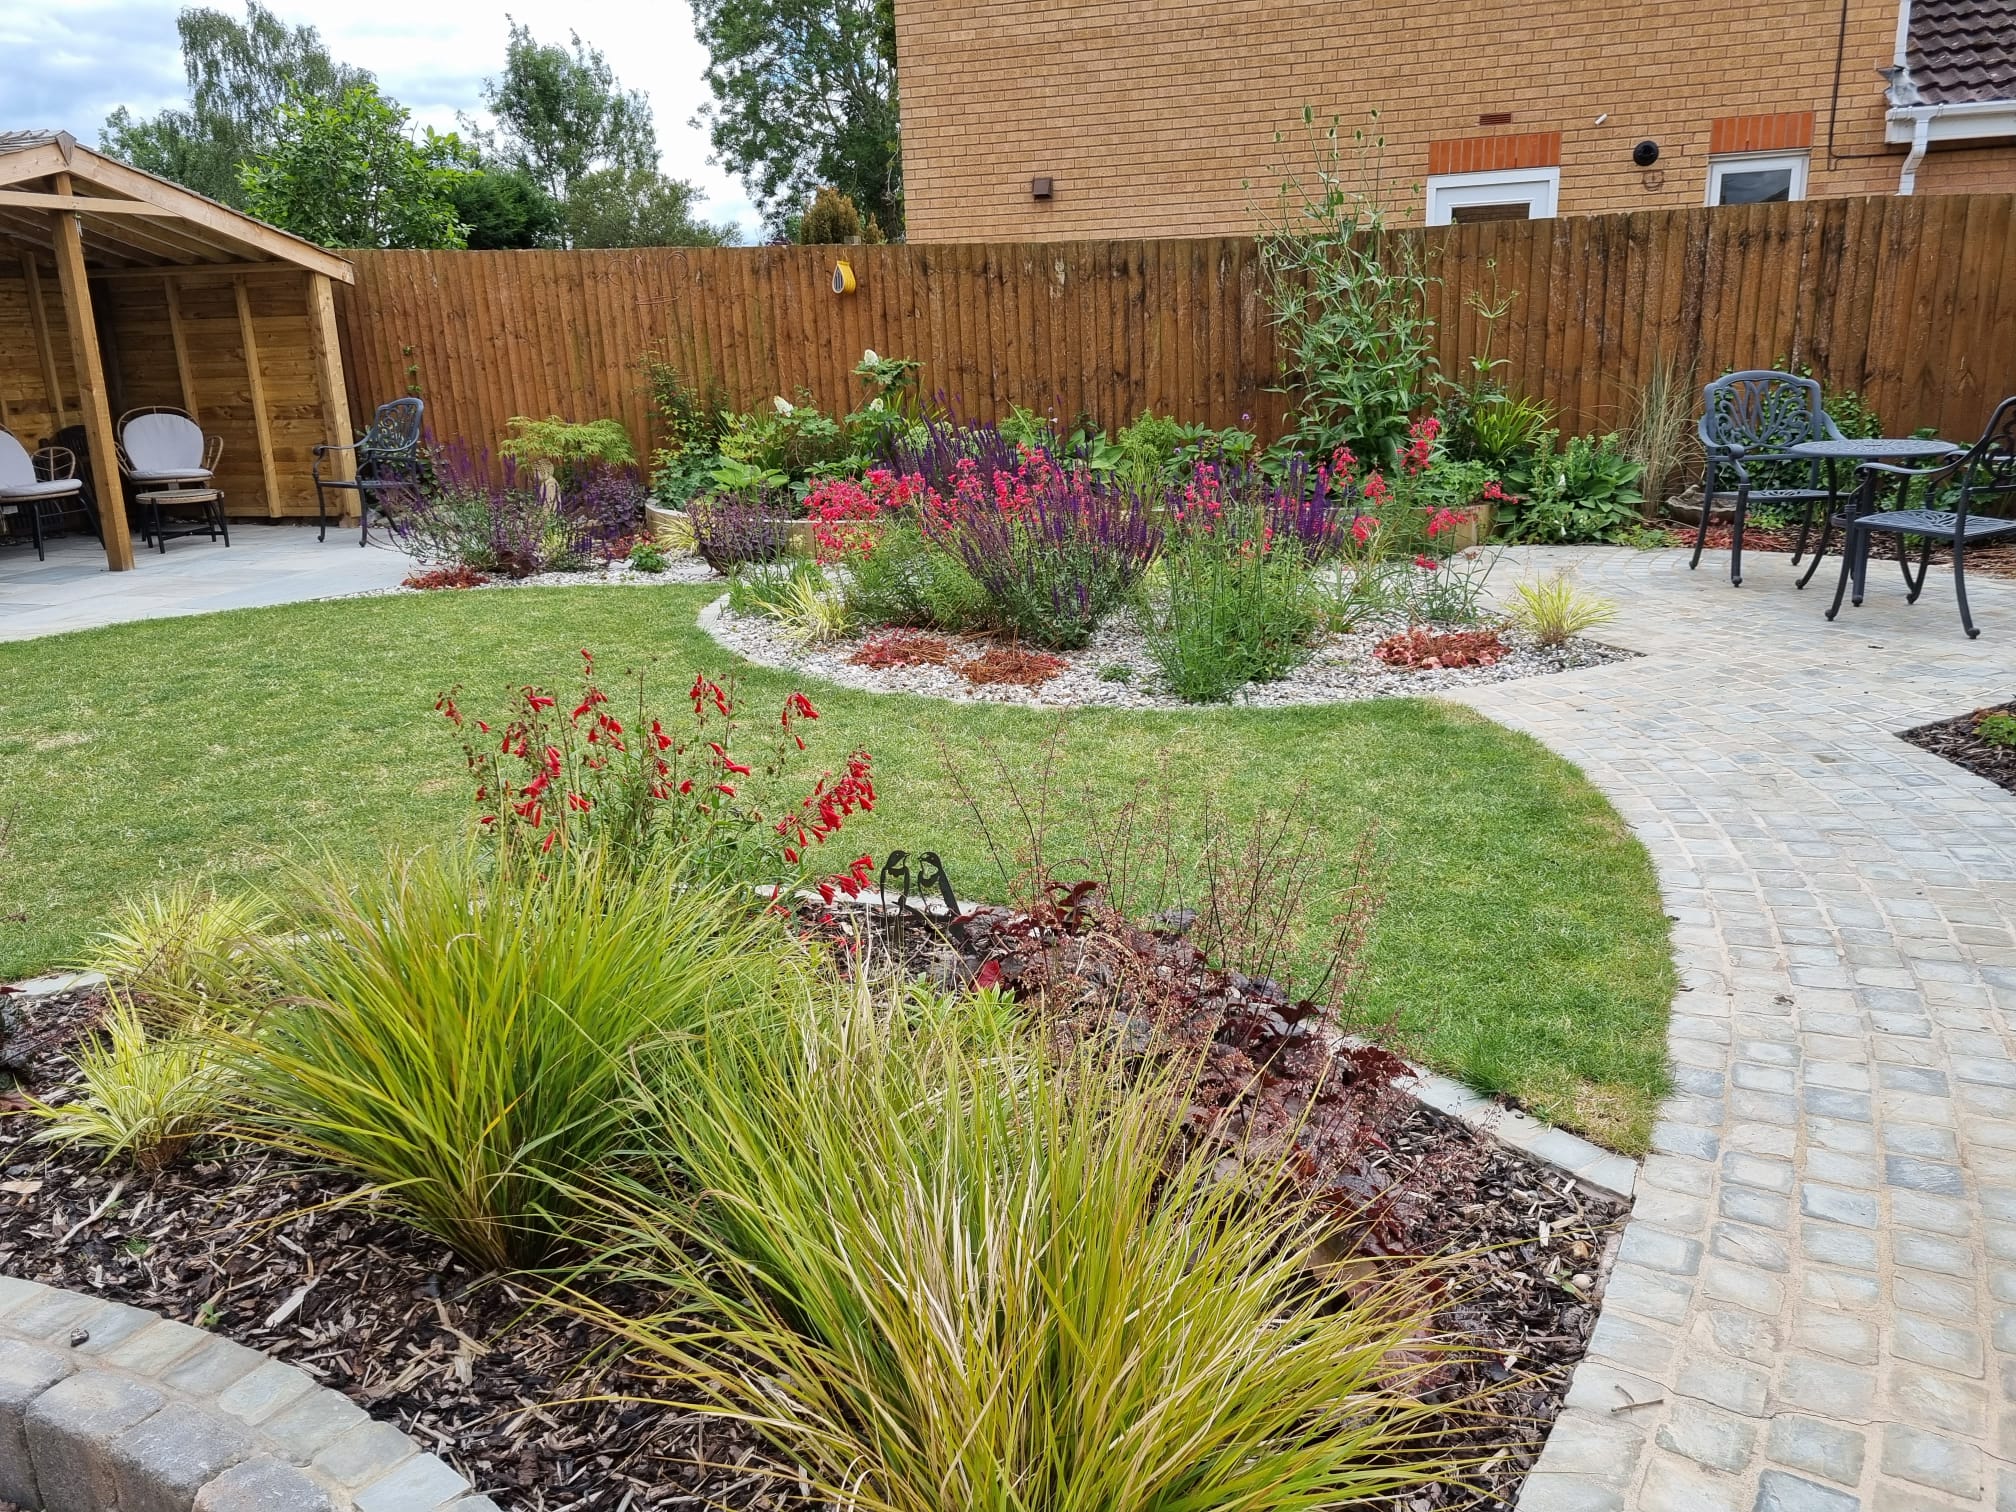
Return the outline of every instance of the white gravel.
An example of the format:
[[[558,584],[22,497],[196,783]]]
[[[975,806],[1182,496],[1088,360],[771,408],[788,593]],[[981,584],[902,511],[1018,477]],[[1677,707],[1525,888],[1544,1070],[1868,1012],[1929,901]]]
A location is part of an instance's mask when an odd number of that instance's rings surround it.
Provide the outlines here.
[[[698,624],[724,646],[756,664],[804,671],[838,684],[867,691],[910,693],[958,702],[984,702],[1043,707],[1192,708],[1166,689],[1145,641],[1128,613],[1114,615],[1083,650],[1062,653],[1067,669],[1039,687],[967,684],[952,668],[929,665],[874,669],[849,660],[865,641],[887,631],[879,628],[811,648],[800,644],[769,617],[735,614],[725,595],[702,610]],[[1232,705],[1263,707],[1350,702],[1382,697],[1416,696],[1479,683],[1499,683],[1625,659],[1636,654],[1580,638],[1553,650],[1541,648],[1514,627],[1497,624],[1512,653],[1493,667],[1409,672],[1375,660],[1371,650],[1391,629],[1332,636],[1318,645],[1310,659],[1280,682],[1248,685],[1229,698]],[[985,637],[946,637],[980,652],[990,644]],[[1103,669],[1129,668],[1127,681],[1105,680]]]
[[[634,569],[627,560],[619,560],[581,571],[541,573],[518,579],[494,578],[479,587],[464,589],[413,589],[402,585],[364,591],[347,597],[396,596],[427,592],[473,592],[530,587],[572,587],[606,585],[640,586],[693,584],[724,581],[700,557],[668,555],[666,570],[651,574]],[[435,570],[429,564],[415,560],[410,576]]]

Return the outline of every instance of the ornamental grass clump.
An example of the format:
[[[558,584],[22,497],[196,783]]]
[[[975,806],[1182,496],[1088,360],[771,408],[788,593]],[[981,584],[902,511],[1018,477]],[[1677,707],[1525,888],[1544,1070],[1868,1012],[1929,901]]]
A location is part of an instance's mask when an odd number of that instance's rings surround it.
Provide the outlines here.
[[[1455,1408],[1425,1401],[1449,1350],[1434,1337],[1435,1292],[1417,1268],[1363,1269],[1348,1292],[1316,1280],[1324,1219],[1265,1171],[1227,1181],[1216,1147],[1185,1142],[1180,1085],[1130,1082],[1107,1049],[1081,1049],[1063,1061],[980,999],[876,1003],[865,986],[813,1001],[787,1032],[720,1032],[675,1048],[673,1071],[640,1101],[637,1171],[607,1184],[594,1280],[618,1279],[679,1301],[654,1314],[575,1304],[627,1343],[669,1404],[746,1424],[790,1463],[778,1486],[869,1512],[1018,1508],[1018,1512],[1164,1512],[1178,1508],[1289,1512],[1367,1505],[1457,1471],[1435,1448]]]
[[[1220,701],[1248,683],[1278,681],[1306,659],[1323,617],[1311,575],[1311,556],[1300,534],[1274,528],[1272,502],[1247,490],[1227,490],[1213,467],[1200,465],[1191,483],[1170,501],[1171,528],[1160,571],[1161,594],[1146,590],[1137,596],[1137,615],[1164,680],[1179,697],[1194,702]]]
[[[297,935],[262,952],[283,1004],[235,1044],[253,1137],[356,1177],[409,1222],[484,1268],[533,1265],[565,1246],[580,1214],[573,1192],[592,1173],[604,1172],[625,1146],[625,1094],[634,1066],[654,1062],[717,1019],[762,1017],[797,958],[777,921],[752,907],[746,890],[704,883],[675,851],[620,865],[601,847],[556,849],[541,867],[497,868],[473,849],[427,851],[353,873],[335,869],[300,875],[287,902]]]
[[[141,1008],[127,992],[112,989],[98,1035],[88,1036],[76,1050],[77,1083],[62,1102],[26,1101],[24,1112],[45,1122],[37,1137],[47,1142],[92,1148],[106,1163],[123,1156],[150,1173],[166,1168],[198,1141],[225,1126],[236,1084],[218,1024],[203,1010],[193,1011],[170,1023]]]

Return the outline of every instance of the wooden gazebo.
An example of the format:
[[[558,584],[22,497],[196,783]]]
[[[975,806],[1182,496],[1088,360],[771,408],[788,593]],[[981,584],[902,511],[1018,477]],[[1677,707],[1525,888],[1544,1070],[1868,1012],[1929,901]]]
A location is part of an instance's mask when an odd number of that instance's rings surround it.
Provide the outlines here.
[[[114,418],[128,409],[160,404],[185,410],[225,443],[217,477],[231,515],[271,519],[315,514],[309,455],[315,444],[352,440],[332,284],[354,279],[349,263],[321,247],[79,145],[67,132],[0,132],[0,423],[32,450],[67,426],[83,425],[109,566],[116,571],[134,567],[115,448]]]

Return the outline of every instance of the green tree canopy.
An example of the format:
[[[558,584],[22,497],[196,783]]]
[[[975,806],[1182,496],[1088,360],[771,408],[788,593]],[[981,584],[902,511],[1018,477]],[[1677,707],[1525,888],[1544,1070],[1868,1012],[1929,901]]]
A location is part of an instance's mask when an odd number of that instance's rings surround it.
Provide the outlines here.
[[[901,234],[903,214],[893,0],[693,0],[697,32],[712,58],[706,76],[715,99],[700,112],[721,163],[744,178],[773,231],[783,233],[823,184],[834,186],[891,236]]]
[[[526,25],[511,22],[503,74],[484,83],[484,100],[498,119],[496,131],[477,134],[488,156],[509,167],[526,172],[553,201],[564,204],[577,182],[589,173],[611,168],[629,171],[658,170],[658,152],[650,107],[641,93],[623,90],[600,51],[586,46],[576,34],[570,34],[571,50],[537,42]]]
[[[367,83],[354,85],[334,104],[304,98],[282,105],[273,142],[243,167],[242,180],[248,211],[276,225],[325,245],[341,247],[455,248],[464,245],[464,228],[457,216],[451,188],[465,172],[472,154],[455,136],[430,132],[417,144],[408,130],[408,113]]]
[[[567,237],[570,246],[610,248],[675,245],[699,246],[730,245],[738,238],[733,226],[713,226],[698,220],[693,211],[700,192],[690,183],[665,177],[654,170],[611,168],[592,171],[577,180],[564,208]]]
[[[169,109],[151,118],[136,118],[123,106],[111,113],[101,134],[101,147],[111,156],[238,208],[246,206],[239,168],[272,143],[284,107],[291,100],[334,104],[352,87],[374,83],[370,72],[333,61],[313,26],[288,26],[257,0],[248,0],[243,23],[219,10],[188,6],[176,20],[190,93],[188,109]]]
[[[524,171],[496,165],[457,174],[447,186],[457,217],[466,227],[466,246],[475,250],[523,249],[555,244],[560,239],[564,229],[560,208]]]

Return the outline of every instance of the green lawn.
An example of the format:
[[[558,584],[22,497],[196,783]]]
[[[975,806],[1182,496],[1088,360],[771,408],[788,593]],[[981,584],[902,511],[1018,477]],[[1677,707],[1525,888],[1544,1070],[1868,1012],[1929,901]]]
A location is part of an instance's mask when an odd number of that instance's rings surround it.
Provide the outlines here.
[[[0,869],[0,981],[75,958],[109,901],[195,868],[227,883],[324,850],[354,856],[449,835],[464,812],[459,749],[431,706],[444,686],[465,684],[465,708],[486,710],[509,684],[574,680],[580,647],[593,647],[607,672],[655,656],[668,709],[696,669],[737,674],[748,708],[764,720],[793,686],[804,685],[822,707],[818,749],[826,759],[860,745],[874,752],[883,803],[846,846],[940,850],[963,893],[990,897],[999,886],[972,824],[938,768],[933,731],[962,747],[983,736],[1030,757],[1057,721],[1037,711],[859,694],[739,663],[692,623],[711,590],[582,588],[350,600],[132,625],[0,646],[0,819],[12,822]],[[1326,708],[1080,714],[1070,723],[1064,782],[1093,778],[1118,801],[1154,771],[1159,754],[1237,814],[1285,797],[1300,782],[1337,834],[1340,864],[1363,824],[1378,820],[1387,901],[1374,936],[1365,994],[1371,1012],[1396,1018],[1408,1049],[1432,1064],[1632,1153],[1643,1151],[1663,1079],[1663,1032],[1673,985],[1666,926],[1648,859],[1604,800],[1572,768],[1532,742],[1452,705],[1398,699]],[[744,752],[766,738],[754,721]]]

